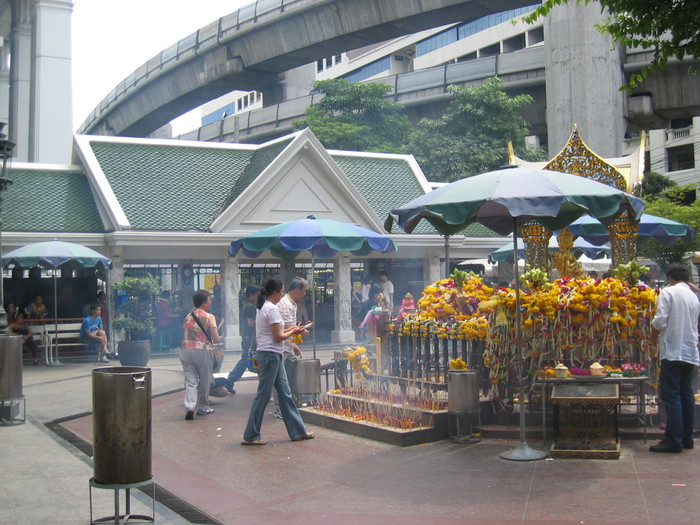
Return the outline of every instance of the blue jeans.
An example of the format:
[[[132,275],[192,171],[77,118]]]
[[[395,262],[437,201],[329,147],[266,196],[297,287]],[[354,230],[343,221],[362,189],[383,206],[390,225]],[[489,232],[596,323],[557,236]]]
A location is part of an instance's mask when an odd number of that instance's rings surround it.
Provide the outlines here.
[[[684,440],[691,440],[693,436],[695,409],[694,386],[695,366],[689,363],[678,361],[671,361],[664,359],[660,361],[661,369],[659,384],[661,401],[665,405],[667,416],[665,439],[671,445],[681,447]]]
[[[240,359],[233,369],[228,375],[227,380],[229,389],[233,388],[234,384],[239,380],[247,369],[249,351],[256,351],[256,345],[252,337],[243,336],[242,341],[242,353]]]
[[[264,351],[257,352],[259,382],[256,396],[253,402],[245,431],[243,437],[245,441],[261,440],[260,431],[265,410],[270,398],[273,386],[278,394],[281,413],[290,439],[295,439],[307,433],[306,428],[292,398],[285,368],[282,364],[282,355],[274,352]]]

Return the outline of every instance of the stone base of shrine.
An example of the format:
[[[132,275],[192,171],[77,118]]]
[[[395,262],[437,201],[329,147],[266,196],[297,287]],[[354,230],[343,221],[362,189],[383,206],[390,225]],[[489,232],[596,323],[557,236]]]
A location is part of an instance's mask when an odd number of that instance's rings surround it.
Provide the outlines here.
[[[299,408],[303,420],[307,423],[370,439],[403,447],[442,440],[448,438],[448,415],[446,411],[434,412],[432,418],[432,426],[408,429],[402,429],[349,418],[344,416],[325,412],[312,407]]]
[[[549,455],[553,458],[595,459],[619,459],[620,455],[620,441],[612,443],[556,443],[551,446]]]

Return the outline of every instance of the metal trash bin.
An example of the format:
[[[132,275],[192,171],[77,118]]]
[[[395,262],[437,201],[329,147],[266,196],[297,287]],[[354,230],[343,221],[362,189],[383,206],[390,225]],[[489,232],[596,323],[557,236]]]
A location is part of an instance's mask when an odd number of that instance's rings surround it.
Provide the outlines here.
[[[293,394],[300,395],[316,395],[321,393],[321,367],[320,360],[316,359],[300,359],[296,361],[296,390]]]
[[[448,372],[448,413],[458,414],[474,412],[479,412],[478,372],[474,370],[452,370]]]
[[[94,480],[98,483],[110,485],[121,485],[143,482],[152,479],[151,449],[152,444],[151,369],[144,367],[105,367],[94,369],[92,375],[93,401],[93,439],[94,449],[93,458]]]
[[[26,408],[23,393],[23,372],[22,339],[21,335],[14,335],[0,334],[0,424],[4,425],[23,424],[26,419]]]
[[[23,363],[22,350],[22,336],[2,334],[0,337],[0,399],[7,399],[18,398],[22,396],[23,388],[23,384],[22,367]]]
[[[480,427],[479,379],[477,370],[450,370],[447,375],[448,399],[448,435],[450,440],[459,443],[473,443],[475,439],[473,433],[474,417]],[[462,432],[463,428],[469,429],[467,435]]]

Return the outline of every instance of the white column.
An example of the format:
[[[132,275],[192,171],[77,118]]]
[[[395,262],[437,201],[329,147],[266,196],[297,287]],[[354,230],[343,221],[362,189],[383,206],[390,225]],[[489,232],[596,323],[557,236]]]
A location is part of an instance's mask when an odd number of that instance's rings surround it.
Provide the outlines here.
[[[32,85],[29,162],[69,164],[71,160],[73,127],[72,116],[71,41],[71,28],[72,2],[68,0],[36,0],[34,11]]]
[[[232,257],[228,257],[221,263],[221,289],[223,293],[223,301],[222,306],[225,313],[225,323],[223,328],[224,346],[225,350],[237,349],[241,349],[241,339],[239,327],[239,309],[240,275],[238,261]]]
[[[12,3],[12,25],[10,35],[11,57],[9,117],[10,125],[8,138],[16,144],[14,155],[15,161],[29,161],[31,92],[32,34],[29,0],[20,0]]]
[[[331,339],[333,343],[355,343],[355,333],[352,329],[351,308],[351,291],[352,286],[350,260],[349,256],[341,254],[337,256],[334,262],[334,278],[335,282],[334,293],[334,329],[331,334]]]
[[[116,349],[116,335],[112,328],[112,322],[116,317],[117,313],[116,311],[115,296],[113,288],[114,284],[122,281],[124,277],[123,260],[120,247],[113,247],[109,255],[112,261],[112,266],[107,273],[107,303],[109,310],[109,316],[110,318],[108,340],[111,347],[110,351],[114,352]]]
[[[295,259],[280,259],[280,270],[279,277],[285,285],[285,289],[287,289],[292,281],[296,276],[295,269]]]
[[[424,285],[427,286],[441,279],[442,274],[444,269],[441,264],[440,257],[437,255],[431,255],[424,258],[423,262],[424,278]]]

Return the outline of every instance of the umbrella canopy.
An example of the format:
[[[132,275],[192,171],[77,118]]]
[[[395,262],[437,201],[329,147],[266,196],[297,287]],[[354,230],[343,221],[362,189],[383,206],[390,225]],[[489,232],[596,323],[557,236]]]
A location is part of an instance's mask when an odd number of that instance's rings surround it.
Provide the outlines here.
[[[670,245],[674,243],[677,238],[684,238],[691,239],[694,234],[694,229],[685,224],[661,217],[648,214],[642,214],[639,224],[638,235],[651,237],[664,245]],[[582,238],[591,243],[597,245],[601,245],[609,241],[609,232],[606,226],[597,220],[589,216],[585,216],[578,219],[568,226],[569,229],[573,235]]]
[[[584,254],[591,258],[595,258],[604,255],[610,254],[610,247],[597,246],[581,238],[574,239],[573,253],[577,256]],[[513,245],[509,242],[489,255],[489,262],[493,264],[504,261],[513,263]],[[556,237],[550,237],[548,250],[551,254],[559,250],[558,242]],[[517,239],[518,251],[518,257],[523,259],[525,250],[523,239]]]
[[[328,219],[318,219],[311,215],[306,218],[269,227],[232,242],[228,252],[235,256],[240,250],[248,257],[257,257],[268,249],[275,257],[288,259],[294,258],[303,251],[310,251],[314,257],[323,258],[333,257],[339,252],[348,252],[355,255],[367,255],[373,251],[386,253],[397,249],[393,241],[384,235],[352,224]]]
[[[266,228],[241,239],[232,242],[229,249],[230,255],[236,255],[240,250],[248,257],[257,257],[268,249],[277,258],[293,259],[303,251],[309,251],[312,255],[312,275],[314,271],[315,258],[330,258],[343,251],[356,255],[366,255],[374,251],[384,253],[398,250],[393,241],[384,235],[358,226],[329,219],[318,219],[310,214],[307,218],[288,222]],[[316,358],[316,332],[313,331],[313,357]],[[315,321],[315,295],[312,300],[312,315]],[[315,286],[311,290],[315,294]]]
[[[628,208],[631,217],[638,218],[642,213],[644,204],[642,200],[612,187],[583,177],[552,171],[521,168],[509,168],[474,176],[445,185],[391,211],[384,228],[389,232],[394,221],[409,234],[423,217],[442,234],[450,235],[460,231],[473,222],[477,222],[502,235],[510,234],[520,225],[530,220],[535,220],[551,230],[561,229],[579,217],[587,214],[608,222]]]
[[[53,269],[66,265],[75,268],[108,268],[111,264],[111,260],[99,253],[87,247],[77,244],[54,240],[46,242],[34,243],[12,251],[2,256],[2,264],[3,268],[13,264],[26,268],[39,266],[44,268]]]

